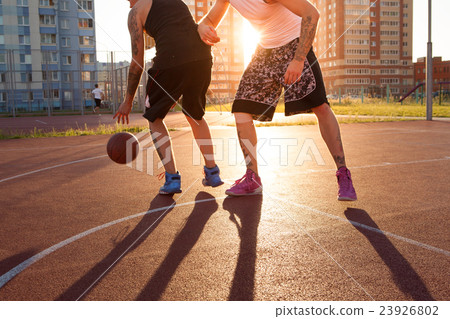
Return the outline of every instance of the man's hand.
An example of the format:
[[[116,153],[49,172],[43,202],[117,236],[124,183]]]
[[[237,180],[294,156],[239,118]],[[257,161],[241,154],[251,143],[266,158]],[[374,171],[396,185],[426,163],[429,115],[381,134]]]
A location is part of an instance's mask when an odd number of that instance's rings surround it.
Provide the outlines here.
[[[300,80],[304,66],[304,60],[300,61],[299,61],[295,59],[290,62],[290,63],[285,74],[284,80],[287,85],[291,85]]]
[[[220,41],[220,39],[217,35],[215,28],[205,23],[200,23],[198,26],[198,32],[200,37],[203,42],[211,46],[212,46]]]
[[[129,116],[128,116],[131,111],[132,107],[131,103],[129,103],[123,102],[116,113],[113,118],[114,120],[117,116],[117,123],[121,124],[120,123],[121,119],[122,120],[122,124],[125,124],[125,120],[126,120],[126,124],[129,124]]]

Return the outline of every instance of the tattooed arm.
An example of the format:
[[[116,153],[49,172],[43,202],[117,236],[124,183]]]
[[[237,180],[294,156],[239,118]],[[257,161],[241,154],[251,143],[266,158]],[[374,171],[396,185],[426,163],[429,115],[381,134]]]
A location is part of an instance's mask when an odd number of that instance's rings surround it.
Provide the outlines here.
[[[320,14],[316,8],[307,0],[275,0],[295,14],[302,17],[301,29],[300,32],[299,43],[293,60],[289,66],[285,75],[285,82],[288,84],[292,84],[299,80],[301,75],[306,57],[313,43]]]
[[[117,113],[115,114],[114,118],[118,117],[118,122],[122,121],[123,124],[126,120],[127,125],[129,121],[128,115],[131,111],[135,94],[140,82],[141,76],[143,72],[144,58],[144,42],[143,27],[142,12],[149,12],[139,5],[135,5],[131,10],[128,17],[128,27],[131,39],[132,61],[129,68],[127,90],[125,99],[119,108]]]

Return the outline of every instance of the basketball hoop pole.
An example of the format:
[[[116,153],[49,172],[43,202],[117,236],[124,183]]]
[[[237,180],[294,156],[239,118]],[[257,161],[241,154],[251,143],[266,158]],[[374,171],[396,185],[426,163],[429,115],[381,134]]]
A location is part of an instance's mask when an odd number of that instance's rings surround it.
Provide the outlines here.
[[[431,0],[428,0],[428,35],[427,50],[426,73],[426,108],[427,106],[426,115],[426,119],[431,122],[432,118],[432,104],[433,80],[432,69],[433,71],[432,62],[432,53],[431,30],[431,21],[432,17],[431,8]]]

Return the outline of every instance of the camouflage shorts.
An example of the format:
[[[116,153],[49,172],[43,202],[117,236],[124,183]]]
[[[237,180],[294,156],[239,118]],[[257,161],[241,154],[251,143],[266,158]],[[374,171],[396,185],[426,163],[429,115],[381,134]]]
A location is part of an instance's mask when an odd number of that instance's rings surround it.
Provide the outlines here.
[[[251,60],[242,77],[233,103],[232,112],[240,112],[252,114],[255,120],[264,121],[271,121],[276,107],[284,89],[285,112],[286,116],[300,113],[311,112],[311,109],[328,102],[327,100],[320,67],[312,49],[309,52],[305,61],[302,75],[300,80],[291,86],[284,83],[284,78],[288,65],[293,59],[298,43],[298,39],[296,39],[281,47],[271,49],[257,48]]]

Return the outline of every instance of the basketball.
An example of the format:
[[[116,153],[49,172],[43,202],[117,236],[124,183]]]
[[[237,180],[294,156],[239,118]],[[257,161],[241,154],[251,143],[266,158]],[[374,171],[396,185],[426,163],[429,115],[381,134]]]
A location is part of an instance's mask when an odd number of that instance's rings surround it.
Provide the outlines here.
[[[120,132],[113,135],[109,140],[107,144],[107,153],[111,160],[119,164],[124,164],[129,163],[134,160],[137,156],[139,151],[139,142],[136,137],[132,134],[127,132]]]

